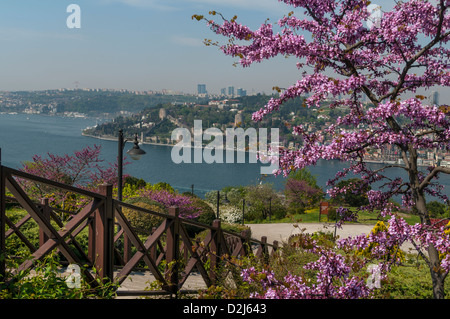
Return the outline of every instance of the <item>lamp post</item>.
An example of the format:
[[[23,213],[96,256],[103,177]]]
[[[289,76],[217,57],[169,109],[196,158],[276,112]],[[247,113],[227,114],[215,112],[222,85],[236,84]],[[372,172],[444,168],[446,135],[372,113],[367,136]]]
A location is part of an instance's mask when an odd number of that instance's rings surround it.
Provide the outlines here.
[[[122,202],[122,192],[123,184],[122,186],[123,172],[123,151],[125,143],[123,135],[123,130],[121,129],[119,130],[118,143],[118,182],[117,180],[118,186],[118,200]]]
[[[220,191],[217,191],[217,214],[216,212],[217,219],[220,219],[220,215],[219,213],[220,207],[219,209],[220,205]],[[227,193],[225,193],[225,197],[223,201],[222,201],[224,204],[228,204],[229,202],[229,200],[227,198]]]
[[[123,151],[126,141],[124,138],[122,129],[120,129],[118,139],[118,200],[122,202],[123,192]],[[133,160],[139,160],[146,152],[139,148],[137,136],[136,132],[134,140],[134,147],[127,151],[127,152]],[[131,244],[130,240],[126,234],[124,234],[124,261],[127,262],[129,261],[131,254]],[[119,226],[119,232],[121,229],[119,224]]]
[[[217,211],[216,215],[217,219],[220,219],[219,211],[220,203],[220,191],[217,191]]]
[[[242,225],[244,225],[245,211],[245,198],[243,199],[242,212]]]

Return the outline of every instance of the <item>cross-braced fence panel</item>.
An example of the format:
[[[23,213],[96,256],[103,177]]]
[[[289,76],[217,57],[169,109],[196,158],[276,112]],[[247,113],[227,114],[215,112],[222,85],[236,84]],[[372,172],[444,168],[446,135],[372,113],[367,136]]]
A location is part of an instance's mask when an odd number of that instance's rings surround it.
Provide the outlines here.
[[[251,239],[247,233],[237,234],[224,231],[219,220],[215,220],[212,225],[205,225],[189,219],[181,218],[177,207],[171,207],[166,213],[114,200],[111,185],[101,185],[96,193],[49,180],[0,165],[0,215],[1,225],[0,242],[2,254],[10,256],[12,251],[6,251],[6,243],[14,237],[30,254],[30,258],[24,260],[14,272],[31,269],[36,262],[56,250],[65,262],[89,266],[83,268],[83,273],[87,281],[96,286],[96,276],[108,279],[121,285],[135,269],[149,271],[153,277],[160,285],[160,291],[134,291],[129,294],[151,294],[160,293],[176,295],[182,290],[188,279],[194,273],[200,276],[207,288],[217,282],[216,270],[224,258],[240,258],[252,254],[262,258],[268,258],[270,246],[273,253],[277,248],[277,244],[269,245],[265,237],[260,240]],[[49,192],[53,189],[61,190],[67,194],[77,194],[82,200],[83,205],[74,210],[68,210],[64,207],[55,206],[49,198],[36,199],[36,189],[30,191],[30,185],[42,191]],[[131,223],[124,210],[131,211],[149,216],[158,221],[151,230],[143,229]],[[7,202],[12,202],[22,208],[25,213],[17,220],[12,220],[6,212]],[[25,229],[28,223],[38,224],[39,230],[38,238],[30,238]],[[203,239],[192,238],[188,227],[206,230],[206,234]],[[1,259],[0,274],[6,279],[6,268],[5,259]]]

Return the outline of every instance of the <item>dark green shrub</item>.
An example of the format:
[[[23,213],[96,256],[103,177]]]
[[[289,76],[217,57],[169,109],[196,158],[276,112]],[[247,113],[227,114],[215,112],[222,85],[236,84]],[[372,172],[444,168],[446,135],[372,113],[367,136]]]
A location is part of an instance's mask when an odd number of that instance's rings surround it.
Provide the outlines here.
[[[122,211],[124,215],[130,223],[135,230],[138,235],[146,236],[150,235],[153,227],[158,227],[163,220],[163,218],[159,216],[150,213],[134,210],[124,207]],[[127,203],[152,211],[160,213],[166,213],[165,207],[160,203],[152,200],[145,197],[139,197],[128,200],[127,199]]]
[[[199,216],[194,219],[194,221],[204,224],[208,226],[211,226],[213,222],[216,218],[216,214],[209,204],[204,201],[195,195],[190,197],[194,200],[194,206],[197,207],[199,212],[200,212]],[[187,231],[189,236],[193,238],[197,234],[204,230],[204,228],[199,227],[191,225],[185,225]]]
[[[6,243],[6,253],[11,256],[24,256],[29,254],[30,250],[24,243],[20,237],[15,233],[7,238]],[[37,223],[31,218],[27,222],[22,225],[19,230],[28,240],[29,242],[37,248],[39,244],[39,227]],[[6,215],[11,222],[15,224],[18,222],[28,214],[24,209],[20,208],[14,208],[7,211]],[[9,226],[5,229],[8,230]]]
[[[436,201],[431,201],[426,204],[426,207],[431,218],[440,218],[449,217],[448,214],[449,210],[449,206],[443,203]]]
[[[251,228],[247,226],[238,224],[223,223],[222,221],[221,226],[224,231],[226,231],[241,235],[241,234],[243,231],[247,231],[248,236],[251,237]]]

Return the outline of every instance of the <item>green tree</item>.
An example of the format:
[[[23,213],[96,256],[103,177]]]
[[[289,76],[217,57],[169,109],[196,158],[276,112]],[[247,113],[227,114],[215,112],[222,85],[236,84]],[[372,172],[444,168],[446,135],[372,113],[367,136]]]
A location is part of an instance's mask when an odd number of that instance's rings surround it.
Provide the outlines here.
[[[284,191],[288,213],[295,214],[301,214],[305,213],[306,209],[315,205],[324,197],[324,191],[318,186],[316,178],[308,169],[304,168],[299,170],[291,172],[286,180]]]
[[[359,178],[352,178],[347,180],[343,180],[338,183],[337,186],[341,191],[341,193],[335,196],[333,199],[334,202],[340,202],[350,206],[361,206],[369,204],[367,196],[367,192],[371,190],[371,186],[365,183]]]
[[[246,219],[253,220],[263,220],[270,218],[280,219],[285,217],[287,212],[284,203],[281,196],[277,193],[272,184],[266,184],[252,185],[246,186],[245,191],[245,197],[246,203],[250,206],[245,216]]]
[[[450,210],[450,206],[438,201],[429,201],[431,202],[427,203],[426,207],[430,215],[430,217],[434,218],[443,217],[450,217],[449,214]]]
[[[320,188],[317,183],[317,179],[316,178],[307,168],[303,168],[295,171],[290,172],[290,173],[287,180],[292,179],[300,181],[304,181],[309,185],[312,187],[316,188]]]

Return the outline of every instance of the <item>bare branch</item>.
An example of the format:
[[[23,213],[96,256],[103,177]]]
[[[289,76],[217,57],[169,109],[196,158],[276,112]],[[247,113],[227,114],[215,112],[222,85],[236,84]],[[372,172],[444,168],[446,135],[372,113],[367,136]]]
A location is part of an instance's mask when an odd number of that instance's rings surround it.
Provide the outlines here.
[[[396,164],[391,164],[389,165],[383,166],[383,167],[373,171],[375,173],[379,173],[377,172],[383,171],[389,168],[400,168],[405,170],[408,171],[408,168],[402,165]]]

